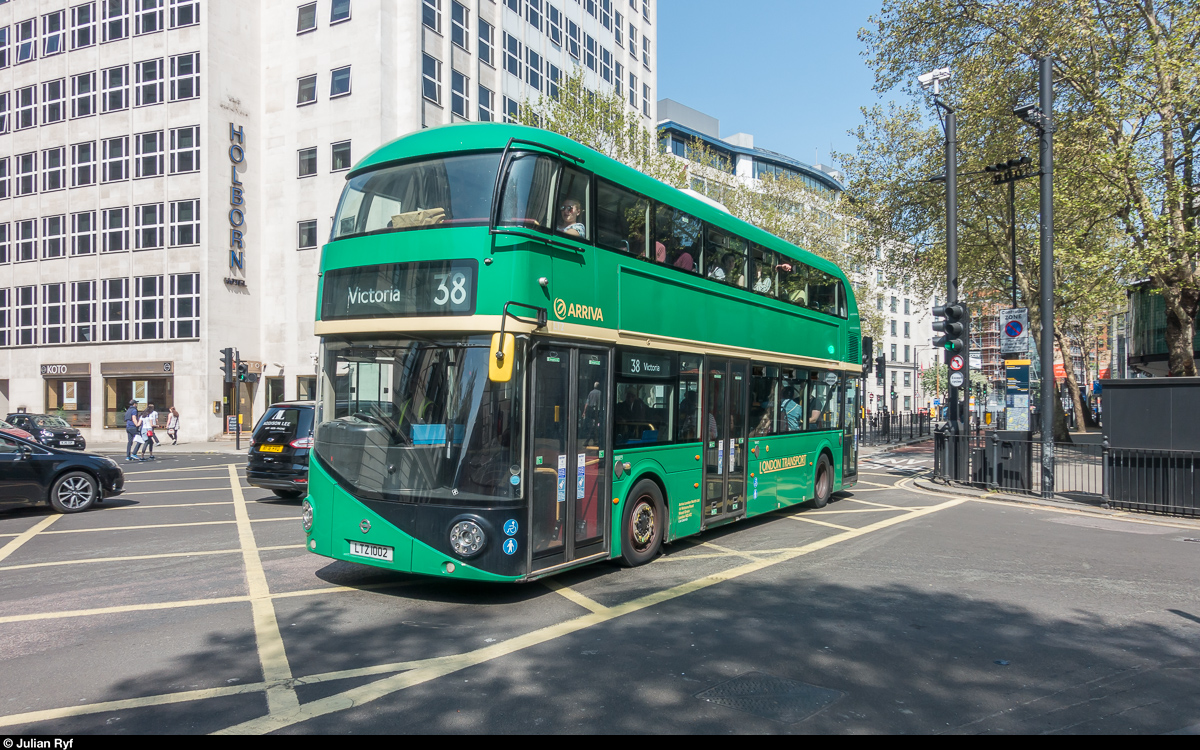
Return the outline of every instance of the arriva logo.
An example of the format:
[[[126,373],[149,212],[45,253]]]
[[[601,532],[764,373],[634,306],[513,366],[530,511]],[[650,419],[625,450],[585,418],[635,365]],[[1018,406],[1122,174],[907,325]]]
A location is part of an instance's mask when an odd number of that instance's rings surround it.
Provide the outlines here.
[[[556,317],[560,320],[565,320],[567,317],[600,322],[604,320],[601,308],[572,303],[568,303],[561,298],[556,298],[554,302],[554,310]]]

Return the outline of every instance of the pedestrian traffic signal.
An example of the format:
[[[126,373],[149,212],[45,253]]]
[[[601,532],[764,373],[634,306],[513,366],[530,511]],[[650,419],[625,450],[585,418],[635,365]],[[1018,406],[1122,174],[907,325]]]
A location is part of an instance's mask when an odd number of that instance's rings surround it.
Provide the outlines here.
[[[877,384],[884,385],[886,377],[886,360],[885,356],[881,354],[875,360],[877,380]]]
[[[237,377],[239,381],[244,381],[247,379],[248,371],[248,364],[244,362],[237,362]]]
[[[223,379],[225,383],[232,383],[234,378],[234,350],[228,347],[221,350],[221,369],[223,373]]]
[[[936,320],[931,324],[934,331],[943,334],[933,339],[934,346],[942,348],[951,354],[965,354],[967,349],[966,340],[966,335],[968,323],[968,311],[965,305],[958,303],[952,303],[947,305],[935,306],[932,311],[934,316],[944,318],[944,320]]]

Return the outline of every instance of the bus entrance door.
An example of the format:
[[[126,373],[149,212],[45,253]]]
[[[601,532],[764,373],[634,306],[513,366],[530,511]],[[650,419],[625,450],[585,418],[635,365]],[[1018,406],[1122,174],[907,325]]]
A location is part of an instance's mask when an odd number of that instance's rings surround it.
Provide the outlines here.
[[[748,389],[748,362],[709,358],[706,362],[703,399],[704,463],[704,525],[745,515],[746,459],[746,424]]]
[[[860,420],[860,413],[859,394],[861,390],[861,382],[859,378],[847,375],[845,381],[845,393],[846,403],[843,411],[845,422],[843,441],[844,445],[842,468],[843,481],[858,474],[858,447]]]
[[[611,455],[608,445],[610,392],[610,356],[607,350],[539,343],[534,349],[533,357],[531,441],[530,572],[535,572],[606,552],[609,506],[604,500],[608,495]]]

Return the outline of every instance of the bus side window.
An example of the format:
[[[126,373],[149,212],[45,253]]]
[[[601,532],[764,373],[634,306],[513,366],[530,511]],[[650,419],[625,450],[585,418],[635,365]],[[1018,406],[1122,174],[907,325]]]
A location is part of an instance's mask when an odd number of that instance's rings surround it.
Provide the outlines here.
[[[776,432],[776,418],[778,414],[779,395],[778,391],[780,370],[779,366],[756,363],[752,364],[751,385],[750,433],[752,437],[768,436]]]
[[[679,369],[679,386],[678,397],[679,401],[677,442],[699,442],[700,406],[699,391],[700,357],[693,355],[681,355]]]
[[[662,204],[656,204],[655,219],[655,261],[692,273],[698,273],[702,240],[702,222],[695,217]]]
[[[759,246],[753,245],[750,253],[751,261],[751,269],[755,275],[752,284],[752,290],[760,293],[774,296],[776,276],[776,254]]]
[[[648,200],[605,181],[598,181],[594,222],[597,244],[603,247],[641,257],[647,257],[647,244]]]
[[[557,197],[554,206],[555,211],[554,228],[557,233],[584,242],[589,241],[591,236],[588,228],[591,223],[589,212],[590,174],[571,167],[563,167],[559,175]]]
[[[779,394],[779,407],[776,433],[788,433],[804,431],[806,427],[806,385],[807,371],[802,369],[783,367],[781,371]]]
[[[499,224],[539,228],[549,227],[554,218],[550,210],[554,179],[559,169],[559,164],[548,156],[524,153],[515,155],[510,159],[504,182],[501,189]]]
[[[704,248],[705,256],[705,277],[724,283],[746,288],[746,241],[715,227],[708,226]]]

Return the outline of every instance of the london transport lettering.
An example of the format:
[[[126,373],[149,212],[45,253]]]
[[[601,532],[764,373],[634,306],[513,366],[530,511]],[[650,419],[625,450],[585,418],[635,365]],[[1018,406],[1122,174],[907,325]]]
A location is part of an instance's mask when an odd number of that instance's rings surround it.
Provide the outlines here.
[[[760,461],[759,466],[759,473],[764,474],[807,465],[807,454],[777,459],[768,459]]]
[[[245,202],[243,185],[238,176],[238,165],[243,163],[245,159],[244,144],[244,130],[242,126],[236,127],[230,122],[230,142],[229,155],[231,163],[230,209],[229,213],[230,233],[230,268],[244,270],[244,246]]]

